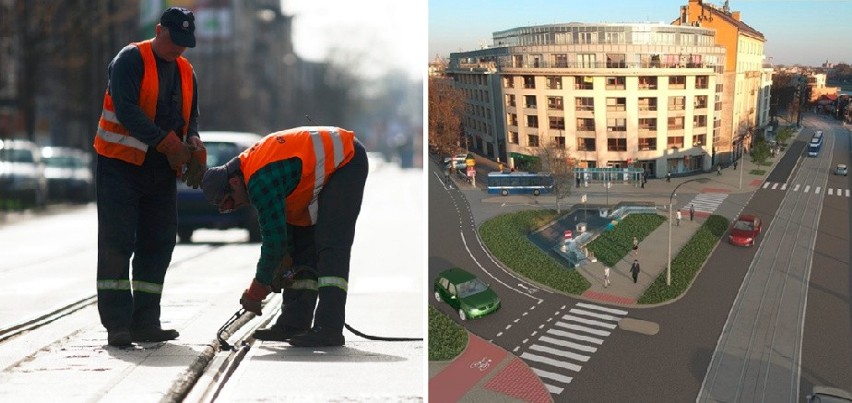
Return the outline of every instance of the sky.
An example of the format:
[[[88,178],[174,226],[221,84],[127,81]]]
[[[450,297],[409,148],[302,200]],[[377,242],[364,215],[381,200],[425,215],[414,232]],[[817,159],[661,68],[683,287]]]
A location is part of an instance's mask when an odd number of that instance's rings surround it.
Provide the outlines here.
[[[377,77],[391,70],[404,72],[411,78],[421,79],[425,74],[427,61],[427,9],[425,0],[361,0],[357,1],[341,0],[281,0],[282,8],[285,15],[293,16],[293,39],[295,51],[301,58],[313,61],[339,61],[353,66],[366,77]]]
[[[429,60],[434,60],[437,54],[445,58],[452,52],[475,50],[491,44],[492,32],[526,26],[574,22],[591,23],[609,22],[616,23],[662,22],[668,24],[679,15],[680,6],[686,5],[689,0],[600,0],[596,1],[560,0],[429,0],[428,46]],[[852,0],[728,0],[730,11],[740,11],[742,21],[763,34],[766,40],[764,52],[771,64],[820,66],[824,62],[852,64]],[[705,2],[722,6],[724,0]]]

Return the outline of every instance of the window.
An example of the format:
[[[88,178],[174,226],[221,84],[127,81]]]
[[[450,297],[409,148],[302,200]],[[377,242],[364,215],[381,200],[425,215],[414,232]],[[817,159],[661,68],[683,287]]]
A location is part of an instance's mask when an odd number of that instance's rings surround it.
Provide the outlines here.
[[[700,146],[705,145],[705,141],[706,135],[704,134],[695,134],[697,135],[693,135],[693,146]]]
[[[695,81],[696,79],[695,83],[696,89],[707,89],[709,86],[709,77],[707,76],[696,76]]]
[[[625,89],[625,77],[621,76],[611,76],[606,78],[606,89]]]
[[[536,108],[537,104],[535,95],[525,95],[524,98],[524,106],[527,108]]]
[[[593,77],[587,76],[575,76],[575,89],[586,89],[590,90],[593,89]]]
[[[518,123],[517,114],[513,113],[509,113],[507,117],[508,124],[511,126],[518,126]]]
[[[644,138],[640,137],[638,140],[638,147],[639,151],[655,151],[657,148],[657,139],[654,137],[650,137]]]
[[[577,118],[577,131],[593,131],[595,130],[595,126],[594,119],[592,118]]]
[[[577,54],[577,61],[578,67],[583,68],[596,68],[596,54]]]
[[[550,89],[562,89],[562,77],[553,76],[549,76],[546,78],[547,84],[547,88]]]
[[[684,138],[683,136],[669,136],[667,139],[667,147],[670,148],[683,148],[683,144]]]
[[[638,122],[640,132],[644,131],[649,132],[657,130],[657,118],[640,118]]]
[[[559,96],[549,96],[548,98],[547,96],[548,105],[548,109],[555,110],[562,110],[563,108],[563,97]]]
[[[625,54],[607,54],[606,67],[609,68],[626,68]]]
[[[504,87],[507,88],[514,88],[514,77],[512,76],[507,76],[505,77],[504,78]]]
[[[607,118],[607,132],[621,132],[626,131],[626,119],[622,118]]]
[[[534,89],[535,87],[535,77],[533,76],[523,76],[524,86],[525,89]]]
[[[596,138],[577,138],[577,151],[595,151]]]
[[[564,122],[564,117],[558,116],[550,116],[549,119],[549,128],[552,129],[564,130],[565,127]]]
[[[559,148],[565,148],[565,137],[563,136],[556,136],[555,138],[554,136],[554,141],[555,145]]]
[[[557,68],[567,68],[568,66],[568,58],[567,54],[557,54],[553,55],[553,66]]]
[[[515,107],[516,106],[515,95],[506,95],[506,102],[507,106],[511,107]]]
[[[694,115],[693,120],[694,120],[693,125],[694,127],[698,128],[703,127],[707,127],[707,116],[705,115]]]
[[[704,95],[699,95],[701,96],[696,96],[694,99],[694,108],[697,109],[706,109],[708,105],[708,96]]]
[[[668,98],[668,110],[673,111],[680,111],[685,110],[685,96],[673,96]]]
[[[668,129],[671,130],[683,130],[684,128],[684,117],[680,116],[682,117],[669,117],[668,120]]]
[[[657,76],[639,76],[639,89],[657,89]]]
[[[528,146],[531,147],[539,147],[539,136],[530,134],[529,136],[528,134]]]
[[[508,142],[512,144],[518,144],[518,132],[510,131],[509,132],[508,138]]]
[[[533,128],[537,128],[538,126],[538,116],[536,115],[527,115],[527,127]]]
[[[578,32],[578,42],[581,44],[594,44],[598,42],[598,32]]]
[[[638,106],[640,111],[657,111],[657,98],[638,98]]]
[[[608,151],[627,151],[627,143],[626,139],[608,138],[607,141],[607,145]]]
[[[590,97],[575,97],[576,106],[575,107],[576,111],[594,111],[594,98]]]
[[[620,111],[626,111],[626,98],[606,98],[607,106],[607,112]]]
[[[685,89],[686,87],[686,77],[684,76],[670,76],[669,79],[669,89]]]

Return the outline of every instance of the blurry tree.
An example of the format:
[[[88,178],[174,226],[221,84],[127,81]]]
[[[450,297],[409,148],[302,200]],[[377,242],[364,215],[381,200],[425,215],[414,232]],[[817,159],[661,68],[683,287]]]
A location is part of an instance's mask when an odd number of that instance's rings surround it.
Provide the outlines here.
[[[428,84],[428,113],[429,131],[428,136],[430,145],[436,148],[439,155],[451,155],[459,149],[459,142],[461,131],[461,120],[465,105],[465,99],[464,94],[461,90],[454,87],[450,79],[434,77],[430,77]]]
[[[570,149],[562,142],[554,140],[537,149],[537,154],[540,159],[544,172],[548,172],[552,175],[554,182],[553,193],[556,199],[556,205],[557,213],[561,213],[560,200],[564,199],[570,196],[572,192],[574,181],[574,176],[575,160],[571,155]]]

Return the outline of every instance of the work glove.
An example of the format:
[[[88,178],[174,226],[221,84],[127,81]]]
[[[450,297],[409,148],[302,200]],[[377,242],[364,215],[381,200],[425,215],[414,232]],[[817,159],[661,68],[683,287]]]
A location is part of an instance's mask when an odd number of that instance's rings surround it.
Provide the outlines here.
[[[156,150],[166,155],[171,168],[176,171],[178,177],[182,178],[184,165],[190,161],[192,154],[192,147],[180,140],[174,131],[170,131],[158,145],[157,144]]]
[[[207,169],[207,152],[205,147],[201,146],[201,148],[197,148],[192,152],[190,161],[188,162],[186,171],[183,178],[187,185],[195,189],[199,188],[204,173]]]
[[[262,284],[255,279],[254,278],[251,284],[243,293],[240,300],[242,306],[246,311],[251,312],[259,316],[262,316],[261,303],[266,296],[271,292],[270,286]]]
[[[275,293],[281,293],[283,288],[285,288],[288,282],[292,282],[294,273],[291,269],[293,262],[292,258],[287,254],[279,265],[274,271],[271,283],[271,291]]]

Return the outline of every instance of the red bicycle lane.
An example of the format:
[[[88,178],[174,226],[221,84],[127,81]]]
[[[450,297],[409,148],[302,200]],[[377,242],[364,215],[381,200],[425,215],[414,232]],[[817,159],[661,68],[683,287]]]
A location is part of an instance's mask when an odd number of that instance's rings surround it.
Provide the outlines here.
[[[429,380],[429,401],[440,402],[457,402],[478,385],[496,369],[508,357],[512,362],[505,366],[486,384],[481,387],[525,401],[534,402],[551,402],[550,395],[538,378],[520,358],[511,355],[503,349],[473,334],[468,331],[468,344],[463,352],[439,373]]]

